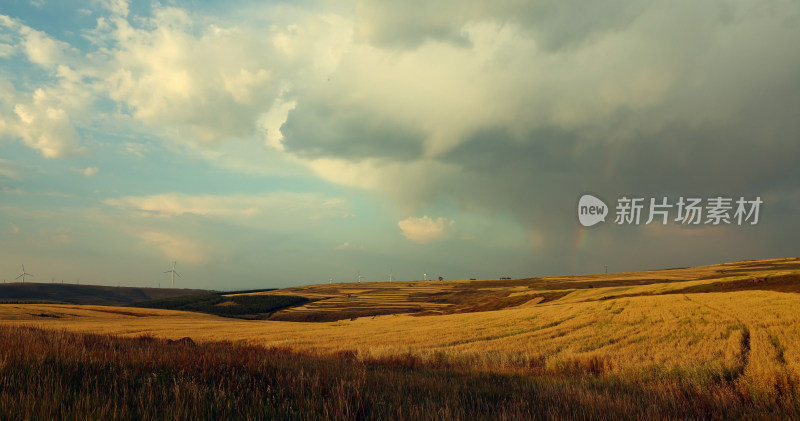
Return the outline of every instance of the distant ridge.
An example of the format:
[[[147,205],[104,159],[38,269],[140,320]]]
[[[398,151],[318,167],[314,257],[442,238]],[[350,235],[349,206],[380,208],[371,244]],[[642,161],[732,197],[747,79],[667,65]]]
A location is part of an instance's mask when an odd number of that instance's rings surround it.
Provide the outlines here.
[[[0,303],[23,302],[46,302],[93,305],[104,305],[117,306],[130,304],[134,302],[167,298],[188,295],[211,293],[216,291],[196,289],[179,289],[135,287],[118,287],[94,285],[61,284],[41,283],[27,283],[14,283],[0,284]]]

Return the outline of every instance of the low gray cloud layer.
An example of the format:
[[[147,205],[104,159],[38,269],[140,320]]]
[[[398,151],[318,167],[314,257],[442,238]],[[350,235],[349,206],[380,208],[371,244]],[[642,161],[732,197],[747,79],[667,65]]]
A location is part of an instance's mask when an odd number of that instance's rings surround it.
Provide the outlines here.
[[[288,152],[309,158],[318,158],[331,157],[354,160],[372,158],[406,161],[421,158],[423,137],[414,127],[404,126],[392,121],[380,121],[382,117],[373,117],[365,110],[345,108],[332,109],[326,105],[302,103],[288,113],[287,119],[280,129],[284,137],[283,144]]]

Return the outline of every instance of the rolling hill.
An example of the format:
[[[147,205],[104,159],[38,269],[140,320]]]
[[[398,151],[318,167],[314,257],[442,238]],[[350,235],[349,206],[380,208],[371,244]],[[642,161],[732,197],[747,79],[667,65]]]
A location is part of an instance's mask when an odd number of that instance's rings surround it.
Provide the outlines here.
[[[800,293],[800,258],[777,259],[741,261],[700,267],[620,273],[514,279],[437,281],[348,283],[301,286],[257,293],[301,296],[310,299],[308,303],[278,311],[269,320],[320,322],[393,314],[412,314],[423,316],[486,311],[550,303],[578,302],[647,295],[764,290]]]
[[[17,302],[43,302],[94,305],[100,305],[117,306],[130,304],[134,302],[167,298],[188,295],[207,293],[212,291],[193,289],[145,288],[139,287],[118,287],[91,285],[32,283],[5,283],[0,285],[0,303]]]
[[[110,383],[122,381],[130,397],[138,396],[141,385],[169,385],[184,396],[174,413],[193,413],[193,407],[215,398],[220,408],[230,408],[229,396],[242,396],[260,407],[316,405],[298,417],[311,419],[318,409],[347,418],[388,417],[401,413],[425,420],[430,411],[443,411],[439,419],[450,419],[452,414],[471,414],[478,395],[486,418],[529,419],[561,419],[574,417],[578,407],[582,418],[618,419],[622,416],[637,419],[800,419],[800,258],[781,258],[669,270],[521,279],[331,284],[302,286],[272,291],[221,294],[213,305],[231,306],[258,302],[254,297],[289,296],[310,300],[264,315],[268,319],[246,320],[170,309],[64,304],[0,304],[0,328],[21,342],[36,342],[57,361],[63,347],[71,347],[75,359],[57,366],[68,370],[61,378],[35,358],[10,347],[0,355],[18,355],[21,373],[36,372],[53,377],[49,384],[72,385],[62,380],[115,355],[109,349],[131,349],[129,362],[116,366],[120,375],[102,381]],[[218,385],[232,366],[239,370],[237,387],[219,395]],[[139,410],[112,396],[93,405],[113,413],[120,405],[135,414]],[[169,348],[172,356],[154,365],[139,356]],[[429,407],[416,403],[398,407],[414,391],[424,391]],[[91,382],[63,393],[107,393]],[[312,382],[306,393],[289,397],[303,378]],[[168,406],[179,403],[156,388],[149,389]],[[217,373],[203,385],[204,396],[197,395],[197,378]],[[262,386],[266,378],[275,380],[268,394],[261,394]],[[510,395],[499,395],[494,386],[515,389]],[[24,402],[40,402],[39,387]],[[444,390],[455,390],[449,401],[438,398]],[[16,377],[5,379],[0,382],[22,384]],[[471,382],[467,389],[452,389],[466,381]],[[334,366],[349,374],[330,374]],[[89,356],[86,344],[97,344]],[[8,395],[8,402],[17,402],[17,395]]]

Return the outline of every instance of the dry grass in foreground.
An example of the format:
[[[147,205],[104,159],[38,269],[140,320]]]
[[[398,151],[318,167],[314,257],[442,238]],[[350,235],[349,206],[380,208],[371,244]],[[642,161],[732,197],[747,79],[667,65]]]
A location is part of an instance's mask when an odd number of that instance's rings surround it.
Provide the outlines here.
[[[149,309],[89,306],[43,305],[0,305],[0,324],[136,337],[142,335],[173,339],[190,337],[197,342],[229,341],[269,347],[280,346],[306,352],[334,355],[344,352],[352,353],[362,360],[400,358],[410,355],[422,362],[462,369],[509,374],[580,372],[601,375],[658,379],[668,373],[682,373],[686,381],[701,386],[722,379],[734,379],[743,392],[769,402],[800,395],[800,294],[769,291],[736,291],[727,293],[710,293],[647,295],[604,300],[555,302],[493,311],[418,317],[411,315],[385,316],[327,323],[309,323],[237,320],[196,313]]]
[[[414,284],[346,285],[300,287],[263,294],[293,293],[317,302],[281,311],[305,319],[324,312],[332,321],[300,322],[228,319],[200,313],[155,309],[43,304],[0,304],[0,334],[9,339],[0,345],[1,411],[24,417],[111,418],[435,418],[545,419],[550,418],[783,418],[800,419],[800,260],[795,258],[732,263],[699,268],[586,277]],[[341,318],[355,311],[403,311],[424,304],[432,308],[412,314]],[[166,342],[188,336],[199,345]]]
[[[423,364],[413,357],[359,361],[350,354],[324,356],[224,342],[211,342],[197,345],[190,341],[171,341],[149,337],[128,338],[16,327],[0,327],[0,413],[10,419],[302,419],[601,419],[722,419],[797,418],[800,414],[795,400],[758,404],[724,379],[700,388],[668,376],[657,381],[583,374],[535,375],[500,375],[448,369],[431,362]]]

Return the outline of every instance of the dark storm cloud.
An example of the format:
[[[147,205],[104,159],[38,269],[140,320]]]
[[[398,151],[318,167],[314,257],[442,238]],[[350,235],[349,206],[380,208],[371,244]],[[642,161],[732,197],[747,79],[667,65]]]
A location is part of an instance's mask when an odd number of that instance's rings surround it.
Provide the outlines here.
[[[286,78],[289,89],[282,100],[295,105],[280,128],[282,150],[307,164],[328,181],[361,187],[394,199],[399,219],[424,216],[458,219],[450,209],[513,217],[530,240],[529,273],[581,271],[612,264],[612,269],[709,263],[713,261],[798,254],[796,214],[800,214],[800,198],[800,52],[795,45],[800,36],[800,7],[796,1],[777,1],[764,5],[741,1],[513,1],[452,1],[430,2],[358,1],[350,27],[338,20],[324,32],[290,28],[275,40],[276,49],[289,57],[308,57],[301,72],[276,70],[269,87]],[[615,226],[612,217],[603,225],[583,231],[574,214],[579,195],[594,192],[613,207],[619,197],[741,196],[765,199],[761,223],[754,227]]]
[[[673,201],[680,196],[708,198],[718,196],[753,199],[758,196],[765,199],[759,226],[728,227],[712,234],[699,233],[708,226],[682,227],[672,224],[654,239],[644,226],[646,212],[639,227],[615,226],[611,216],[605,225],[592,229],[579,254],[586,262],[578,267],[599,268],[609,263],[618,268],[647,268],[671,262],[678,265],[701,264],[740,258],[794,255],[800,252],[797,242],[800,201],[789,199],[800,195],[800,119],[793,118],[800,106],[796,95],[777,95],[766,101],[754,101],[745,105],[735,119],[725,124],[700,124],[693,127],[678,121],[654,133],[643,134],[625,142],[579,141],[573,132],[553,128],[537,130],[522,138],[512,136],[500,128],[476,133],[441,159],[482,180],[449,191],[470,206],[494,207],[512,212],[522,224],[547,238],[547,247],[533,260],[532,270],[540,270],[550,262],[561,260],[567,252],[575,248],[573,234],[580,230],[575,217],[575,205],[578,195],[589,192],[600,195],[613,208],[620,197],[668,197]],[[789,88],[796,93],[800,82]],[[652,251],[651,255],[644,254],[642,247]]]
[[[443,2],[419,1],[402,2],[382,1],[363,1],[357,2],[356,15],[356,33],[359,38],[377,46],[393,48],[414,48],[427,41],[432,40],[449,42],[462,46],[469,46],[469,40],[462,32],[461,28],[467,15],[463,15],[464,10],[469,13],[470,5],[466,3],[459,8],[457,2],[447,1]]]
[[[358,160],[366,158],[378,158],[393,161],[405,161],[420,158],[422,150],[423,135],[417,131],[358,109],[343,107],[330,107],[326,105],[301,105],[289,112],[286,122],[281,126],[281,132],[284,136],[283,143],[287,151],[306,158],[316,158],[331,157]]]
[[[530,272],[588,270],[608,264],[621,268],[709,263],[713,261],[798,254],[796,214],[800,214],[800,202],[786,197],[800,197],[800,54],[795,45],[800,36],[800,7],[797,2],[775,2],[760,6],[745,2],[652,2],[619,0],[611,2],[468,2],[361,2],[356,11],[356,35],[379,50],[392,52],[376,62],[401,62],[409,74],[391,73],[391,81],[424,81],[428,74],[448,73],[463,83],[449,93],[474,103],[453,104],[434,94],[406,104],[406,92],[383,90],[372,98],[358,79],[351,86],[363,100],[357,108],[308,106],[314,95],[306,96],[284,126],[286,149],[308,157],[334,156],[356,164],[366,157],[390,160],[424,158],[418,167],[409,166],[407,179],[379,166],[361,176],[383,181],[383,191],[420,209],[443,201],[496,214],[513,215],[531,239]],[[620,197],[761,197],[765,200],[759,226],[683,227],[679,225],[624,227],[608,223],[582,232],[574,212],[579,195],[591,191],[613,206]],[[343,67],[353,69],[362,63],[362,57],[344,57]],[[426,175],[423,189],[413,189],[421,167]],[[370,108],[369,104],[392,103],[394,96],[402,106]]]
[[[375,45],[390,48],[415,48],[427,41],[447,42],[466,47],[470,46],[470,40],[463,30],[464,25],[476,22],[489,21],[514,24],[535,34],[542,49],[553,51],[578,45],[597,34],[620,29],[630,24],[646,7],[648,3],[629,0],[613,0],[598,2],[578,0],[556,1],[523,1],[503,0],[491,2],[468,0],[425,1],[421,0],[400,2],[387,0],[373,1],[359,1],[356,9],[357,33],[361,38]]]

